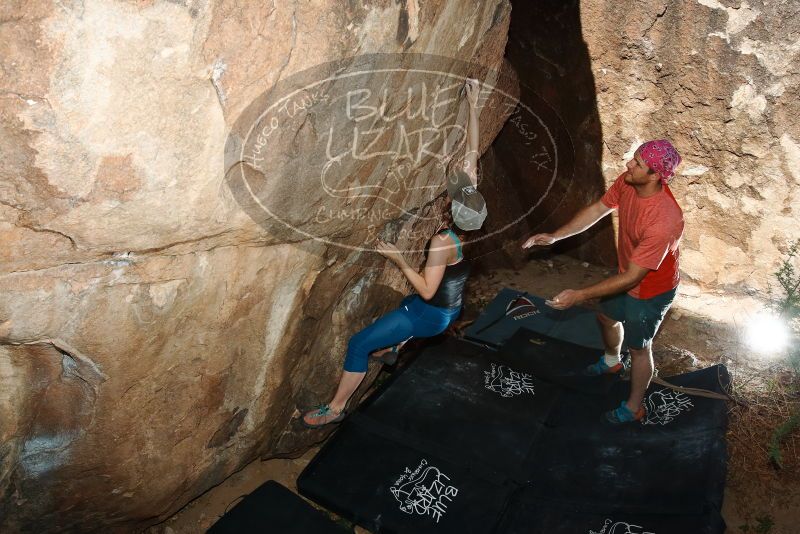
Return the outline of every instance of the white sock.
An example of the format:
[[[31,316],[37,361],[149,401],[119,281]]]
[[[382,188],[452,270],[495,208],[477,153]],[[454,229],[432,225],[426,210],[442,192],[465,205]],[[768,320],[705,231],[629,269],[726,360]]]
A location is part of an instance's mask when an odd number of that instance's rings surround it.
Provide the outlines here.
[[[604,361],[607,366],[612,367],[617,364],[620,363],[621,359],[619,355],[611,355],[607,353],[605,353],[603,357],[604,357]]]

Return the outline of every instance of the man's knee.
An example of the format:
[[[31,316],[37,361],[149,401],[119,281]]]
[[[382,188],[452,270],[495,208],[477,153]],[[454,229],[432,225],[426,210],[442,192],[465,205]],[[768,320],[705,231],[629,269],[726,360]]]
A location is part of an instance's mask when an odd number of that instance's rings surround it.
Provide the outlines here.
[[[611,327],[615,327],[621,324],[620,321],[618,321],[605,315],[605,314],[598,312],[596,314],[596,318],[599,323],[604,326]]]
[[[651,356],[651,343],[649,342],[642,348],[637,349],[633,348],[628,348],[632,359],[638,359],[645,358],[649,359]]]

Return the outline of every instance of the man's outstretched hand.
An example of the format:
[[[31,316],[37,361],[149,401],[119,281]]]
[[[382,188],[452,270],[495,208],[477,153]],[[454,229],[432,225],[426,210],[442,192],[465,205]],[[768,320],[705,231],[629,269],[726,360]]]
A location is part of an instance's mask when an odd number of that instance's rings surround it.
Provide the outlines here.
[[[555,309],[564,310],[582,302],[584,298],[579,290],[566,289],[551,299],[546,301],[547,305]]]
[[[530,237],[523,243],[522,248],[525,249],[529,248],[533,246],[545,246],[553,244],[557,240],[554,235],[545,233],[537,234]]]

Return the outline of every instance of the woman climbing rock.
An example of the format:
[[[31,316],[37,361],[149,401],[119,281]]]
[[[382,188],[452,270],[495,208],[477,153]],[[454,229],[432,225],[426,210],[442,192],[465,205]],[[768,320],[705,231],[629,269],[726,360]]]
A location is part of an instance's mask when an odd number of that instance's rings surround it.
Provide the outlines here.
[[[404,299],[398,308],[381,317],[350,339],[339,386],[332,400],[304,414],[302,421],[306,426],[314,428],[341,421],[344,417],[346,404],[365,376],[370,354],[386,363],[394,364],[399,348],[412,337],[422,338],[435,336],[443,332],[461,312],[463,290],[471,268],[462,251],[462,238],[451,226],[463,233],[481,228],[487,213],[485,201],[476,188],[478,180],[477,169],[479,135],[478,106],[479,86],[477,80],[467,79],[465,89],[469,109],[468,116],[466,151],[462,166],[447,177],[449,216],[427,243],[423,270],[419,272],[408,264],[402,253],[392,244],[379,242],[376,251],[394,263],[408,279],[415,292]]]

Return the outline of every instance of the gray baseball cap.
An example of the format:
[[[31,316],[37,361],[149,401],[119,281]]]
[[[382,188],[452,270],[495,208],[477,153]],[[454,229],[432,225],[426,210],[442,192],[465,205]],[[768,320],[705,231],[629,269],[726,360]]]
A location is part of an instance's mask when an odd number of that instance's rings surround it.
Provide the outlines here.
[[[455,225],[465,231],[480,229],[487,216],[487,210],[485,199],[477,190],[467,173],[462,170],[456,170],[449,175],[447,181],[447,188],[451,201],[451,211]]]

